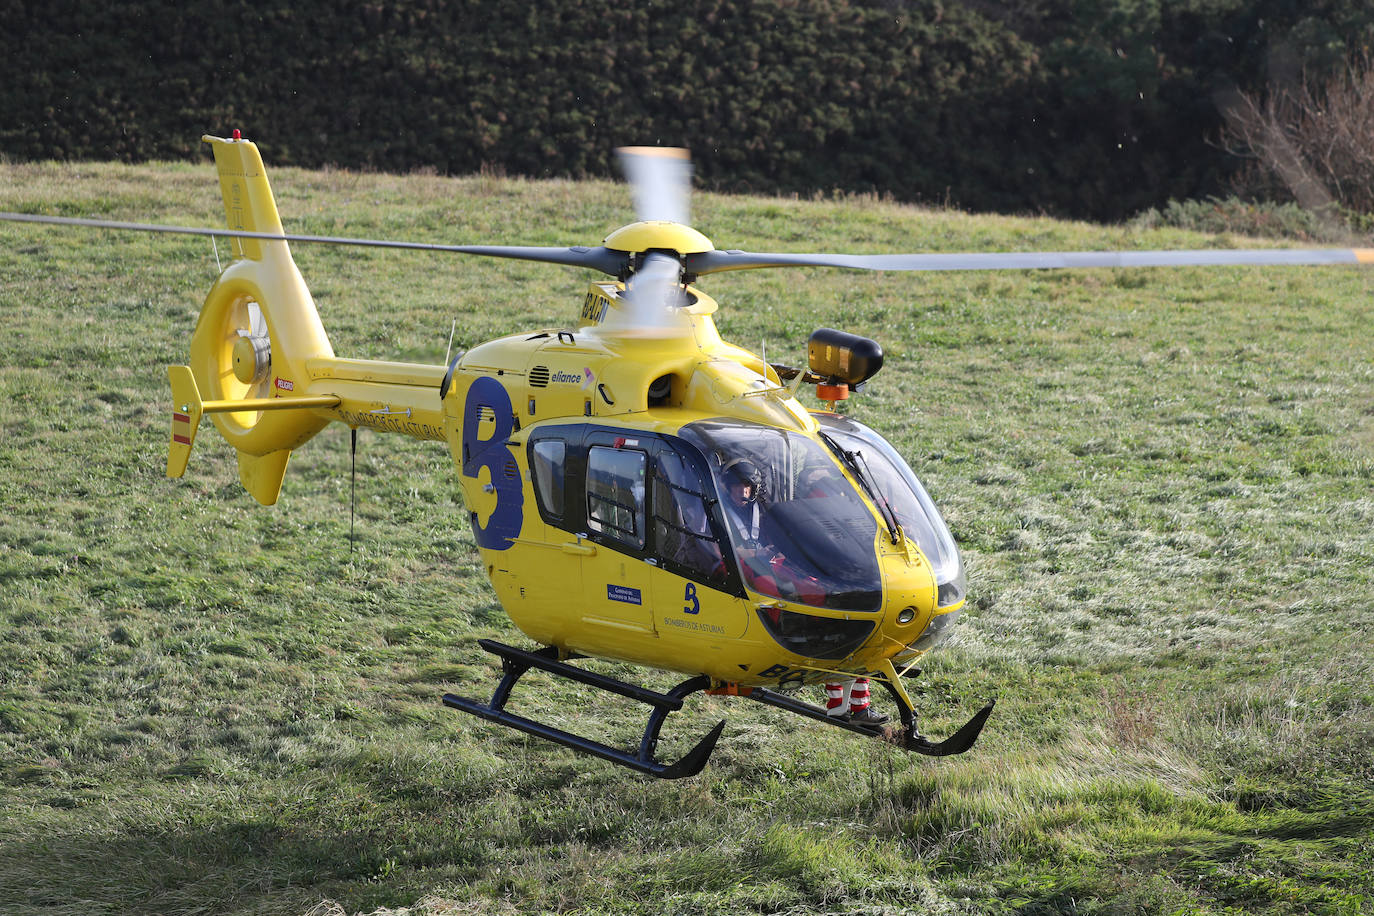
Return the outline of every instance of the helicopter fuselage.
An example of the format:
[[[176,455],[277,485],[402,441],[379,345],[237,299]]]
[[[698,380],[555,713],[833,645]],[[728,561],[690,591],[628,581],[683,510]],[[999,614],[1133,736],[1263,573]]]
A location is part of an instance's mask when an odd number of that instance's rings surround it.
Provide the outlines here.
[[[776,365],[721,339],[713,321],[717,303],[692,285],[683,258],[714,252],[706,237],[679,222],[646,219],[613,232],[600,250],[460,246],[464,253],[544,260],[619,271],[618,279],[590,284],[574,327],[516,334],[479,344],[444,366],[337,358],[289,249],[256,147],[246,141],[206,138],[214,148],[231,233],[234,260],[211,289],[192,338],[190,365],[169,367],[173,399],[168,475],[183,475],[201,418],[207,413],[237,453],[242,484],[261,504],[276,503],[291,453],[332,422],[446,443],[456,464],[467,516],[486,573],[514,625],[543,647],[533,652],[484,640],[482,647],[501,656],[505,673],[489,704],[446,694],[453,707],[661,777],[690,775],[706,763],[721,725],[676,764],[657,763],[653,753],[662,719],[692,691],[717,688],[873,736],[880,733],[767,689],[872,673],[898,699],[903,747],[936,757],[969,749],[992,708],[990,703],[951,738],[935,744],[920,735],[900,671],[947,637],[964,603],[964,572],[954,540],[919,480],[892,446],[851,417],[805,407],[795,395],[802,382],[814,383],[821,398],[864,384],[883,364],[875,341],[824,328],[810,335],[807,371]],[[638,751],[627,753],[522,717],[503,708],[514,684],[531,665],[654,706]],[[664,695],[566,664],[581,655],[687,673],[688,679]],[[729,253],[712,270],[737,268]]]
[[[617,659],[748,686],[804,683],[877,669],[887,660],[910,661],[923,652],[922,634],[944,631],[963,604],[962,589],[943,594],[934,566],[913,536],[882,524],[882,515],[821,434],[826,413],[808,411],[760,358],[720,340],[711,318],[716,303],[690,288],[690,333],[636,338],[600,332],[608,313],[619,306],[619,284],[597,283],[585,298],[581,328],[514,335],[479,345],[455,360],[441,386],[444,423],[485,570],[512,622],[533,639],[563,652]],[[746,547],[725,493],[724,467],[771,442],[769,516],[787,528],[769,543]],[[803,472],[822,475],[843,495],[799,490]]]

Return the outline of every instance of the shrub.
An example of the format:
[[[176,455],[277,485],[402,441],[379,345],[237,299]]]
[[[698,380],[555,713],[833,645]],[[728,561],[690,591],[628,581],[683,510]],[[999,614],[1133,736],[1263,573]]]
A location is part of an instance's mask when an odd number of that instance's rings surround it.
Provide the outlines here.
[[[1161,208],[1151,208],[1137,215],[1130,223],[1133,228],[1146,229],[1165,227],[1208,233],[1230,233],[1249,236],[1319,242],[1340,241],[1346,236],[1340,226],[1333,231],[1331,221],[1294,203],[1254,202],[1234,197],[1210,197],[1202,200],[1169,201]]]

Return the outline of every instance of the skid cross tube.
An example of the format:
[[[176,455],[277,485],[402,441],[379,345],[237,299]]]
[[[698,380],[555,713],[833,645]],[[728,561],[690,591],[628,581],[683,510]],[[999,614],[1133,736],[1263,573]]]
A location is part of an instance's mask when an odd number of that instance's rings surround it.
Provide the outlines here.
[[[479,640],[480,647],[501,657],[504,674],[488,704],[449,693],[442,698],[445,705],[564,746],[659,778],[671,779],[695,776],[705,765],[725,725],[723,719],[681,759],[671,764],[660,763],[654,756],[661,727],[668,714],[681,708],[684,696],[710,686],[708,677],[697,676],[679,684],[667,693],[662,693],[579,668],[558,660],[555,647],[531,652],[490,640]],[[636,754],[504,710],[516,682],[532,667],[640,702],[654,706]]]

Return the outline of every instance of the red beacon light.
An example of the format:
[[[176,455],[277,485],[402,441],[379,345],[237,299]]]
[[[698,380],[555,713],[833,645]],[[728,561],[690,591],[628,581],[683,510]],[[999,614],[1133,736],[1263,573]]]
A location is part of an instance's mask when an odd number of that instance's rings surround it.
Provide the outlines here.
[[[238,129],[234,129],[232,132],[232,139],[239,142],[242,138],[241,131]]]

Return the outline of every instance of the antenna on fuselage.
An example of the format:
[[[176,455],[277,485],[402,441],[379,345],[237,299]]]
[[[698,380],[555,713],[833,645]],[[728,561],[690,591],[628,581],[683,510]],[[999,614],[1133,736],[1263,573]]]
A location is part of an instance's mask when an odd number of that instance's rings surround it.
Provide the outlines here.
[[[358,428],[354,425],[350,430],[351,457],[350,494],[350,558],[352,557],[355,547],[355,516],[356,494],[356,463]]]

